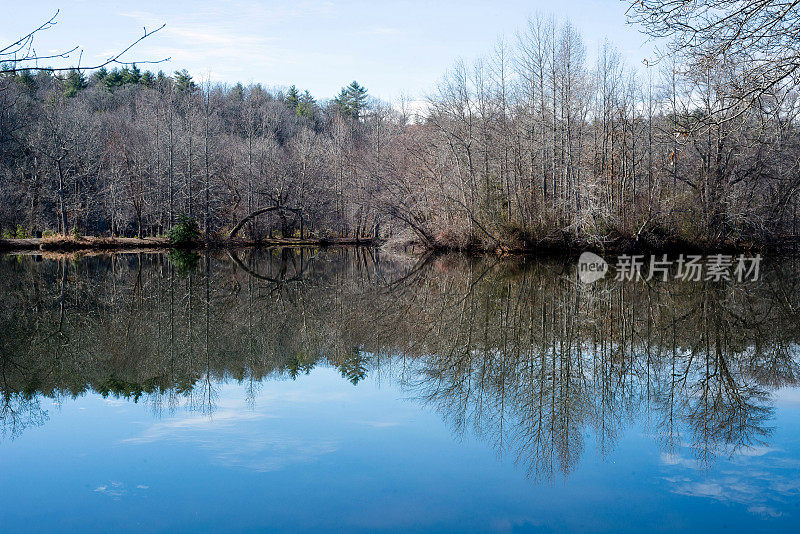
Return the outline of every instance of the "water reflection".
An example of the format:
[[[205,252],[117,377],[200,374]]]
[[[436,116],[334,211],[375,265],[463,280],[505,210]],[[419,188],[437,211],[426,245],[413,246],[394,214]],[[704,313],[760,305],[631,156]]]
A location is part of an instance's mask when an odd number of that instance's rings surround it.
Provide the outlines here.
[[[220,411],[218,395],[221,384],[235,379],[253,400],[266,379],[301,379],[317,366],[331,366],[355,386],[367,376],[399,384],[406,396],[437,411],[455,433],[480,437],[539,483],[568,476],[580,462],[590,438],[599,454],[610,455],[626,430],[638,421],[661,449],[663,461],[703,467],[739,452],[752,455],[770,445],[774,407],[773,394],[780,387],[797,386],[800,360],[797,355],[800,267],[790,261],[767,263],[761,281],[741,283],[658,283],[602,281],[590,286],[580,285],[571,262],[481,259],[451,256],[419,258],[389,255],[368,249],[304,250],[286,249],[262,252],[238,251],[195,257],[154,254],[41,258],[26,256],[0,258],[0,286],[4,299],[0,320],[0,418],[4,439],[13,439],[28,428],[47,424],[46,398],[60,403],[90,391],[147,404],[158,417],[187,406],[202,418]]]

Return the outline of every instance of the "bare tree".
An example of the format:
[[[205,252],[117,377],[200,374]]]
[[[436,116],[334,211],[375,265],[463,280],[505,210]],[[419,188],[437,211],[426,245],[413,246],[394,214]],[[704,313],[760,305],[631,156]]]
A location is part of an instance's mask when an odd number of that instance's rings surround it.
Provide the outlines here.
[[[795,0],[704,0],[687,2],[683,0],[625,0],[631,4],[628,12],[631,19],[642,27],[643,31],[654,38],[668,41],[662,52],[677,55],[684,59],[688,68],[698,73],[718,65],[733,63],[742,67],[738,77],[729,81],[728,90],[740,100],[751,104],[757,102],[766,94],[779,94],[796,86],[800,79],[800,4]]]
[[[93,65],[85,66],[81,64],[83,49],[76,45],[72,48],[44,55],[36,52],[35,43],[36,38],[41,32],[49,30],[57,24],[57,18],[61,10],[57,10],[55,14],[39,26],[16,40],[0,48],[0,74],[14,72],[23,69],[33,69],[52,73],[70,71],[74,69],[86,71],[96,70],[113,65],[131,65],[135,62],[124,61],[123,56],[139,43],[164,28],[166,23],[153,30],[149,30],[145,27],[141,36],[132,41],[120,51],[112,54],[101,62]],[[70,59],[78,55],[77,65],[66,67],[55,67],[39,64],[46,61]],[[167,62],[169,57],[157,60],[147,61],[138,61],[138,63],[158,63]]]

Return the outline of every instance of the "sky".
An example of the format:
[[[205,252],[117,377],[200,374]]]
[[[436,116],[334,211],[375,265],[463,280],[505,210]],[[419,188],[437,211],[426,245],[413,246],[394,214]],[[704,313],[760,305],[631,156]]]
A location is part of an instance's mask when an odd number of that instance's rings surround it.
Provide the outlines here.
[[[459,58],[469,61],[491,52],[500,37],[512,44],[530,16],[539,13],[569,20],[582,33],[590,62],[605,39],[613,43],[630,65],[638,66],[653,53],[644,36],[626,22],[626,4],[618,0],[537,0],[461,1],[413,0],[395,2],[328,0],[289,1],[221,0],[109,2],[94,0],[75,0],[65,3],[38,0],[25,4],[15,3],[10,16],[0,17],[0,48],[34,28],[60,9],[57,26],[40,34],[36,41],[39,54],[79,46],[83,49],[82,65],[99,62],[139,37],[145,27],[151,29],[166,23],[166,28],[139,44],[125,57],[132,62],[170,58],[169,63],[142,67],[169,72],[185,68],[197,79],[234,83],[261,83],[268,87],[287,87],[293,84],[321,99],[330,98],[353,79],[366,86],[372,96],[395,103],[402,95],[412,101],[431,93],[448,68]]]

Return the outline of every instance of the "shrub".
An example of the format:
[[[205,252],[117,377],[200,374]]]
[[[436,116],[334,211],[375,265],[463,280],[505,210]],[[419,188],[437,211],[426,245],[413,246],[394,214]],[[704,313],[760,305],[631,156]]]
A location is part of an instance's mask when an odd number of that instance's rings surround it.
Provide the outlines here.
[[[199,226],[196,220],[184,214],[179,215],[176,223],[169,231],[167,237],[173,245],[184,246],[191,244],[200,237]]]
[[[25,239],[31,237],[29,233],[23,228],[21,224],[17,224],[15,229],[4,230],[2,234],[2,239]]]

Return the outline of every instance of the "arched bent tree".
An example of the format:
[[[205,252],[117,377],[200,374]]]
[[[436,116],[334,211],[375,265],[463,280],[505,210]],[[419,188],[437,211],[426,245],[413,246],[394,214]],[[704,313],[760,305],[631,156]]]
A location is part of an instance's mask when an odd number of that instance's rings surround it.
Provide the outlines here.
[[[242,219],[230,232],[228,236],[230,238],[234,238],[237,234],[248,222],[261,215],[269,212],[276,211],[290,212],[300,218],[301,222],[304,222],[302,211],[300,208],[294,208],[278,205],[273,205],[273,206],[257,209]]]

